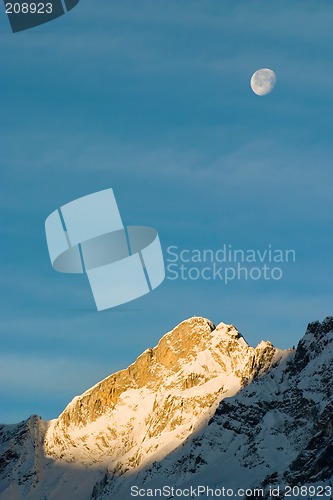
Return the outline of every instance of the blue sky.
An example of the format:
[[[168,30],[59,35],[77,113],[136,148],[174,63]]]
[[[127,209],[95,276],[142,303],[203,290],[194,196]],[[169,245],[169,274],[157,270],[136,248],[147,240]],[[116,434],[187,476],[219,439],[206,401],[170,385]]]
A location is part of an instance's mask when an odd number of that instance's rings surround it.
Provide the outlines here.
[[[283,348],[297,344],[308,322],[332,314],[332,187],[333,65],[331,51],[333,44],[333,4],[328,1],[202,1],[160,0],[148,1],[82,0],[74,10],[51,23],[26,32],[11,34],[8,21],[2,14],[0,35],[1,53],[1,170],[1,259],[0,422],[20,421],[35,412],[45,418],[55,418],[72,398],[112,372],[127,366],[145,349],[156,344],[161,335],[189,316],[196,315],[235,324],[252,346],[264,338]],[[133,302],[98,314],[85,276],[55,274],[50,264],[44,234],[44,220],[54,209],[78,197],[109,187],[113,187],[124,222],[130,225],[147,225],[157,228],[164,249],[173,244],[182,248],[217,249],[227,243],[236,248],[295,248],[296,262],[285,267],[282,281],[235,281],[227,285],[217,281],[165,281],[157,290]],[[251,91],[248,83],[254,70],[269,66],[277,73],[277,86],[271,95],[260,98]]]

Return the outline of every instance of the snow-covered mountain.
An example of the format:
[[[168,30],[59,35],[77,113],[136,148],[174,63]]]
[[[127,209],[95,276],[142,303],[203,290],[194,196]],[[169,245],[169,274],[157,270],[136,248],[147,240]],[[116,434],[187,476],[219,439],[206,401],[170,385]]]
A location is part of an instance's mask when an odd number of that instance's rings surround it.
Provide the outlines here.
[[[45,448],[48,455],[69,461],[104,463],[117,472],[123,472],[137,467],[146,461],[160,459],[179,445],[198,425],[211,407],[215,407],[222,398],[234,395],[244,384],[260,373],[268,370],[274,362],[281,358],[282,353],[267,342],[262,342],[255,349],[249,346],[235,328],[222,323],[216,327],[208,320],[203,318],[190,318],[163,337],[154,349],[148,349],[127,369],[110,376],[71,402],[57,420],[52,422],[46,434]]]
[[[255,348],[250,347],[232,325],[219,324],[216,328],[208,319],[196,317],[183,322],[163,337],[155,348],[147,350],[128,368],[110,376],[72,401],[57,419],[48,423],[34,417],[18,425],[0,426],[0,499],[72,500],[99,499],[126,500],[134,497],[140,487],[148,496],[153,490],[167,485],[185,489],[184,498],[189,489],[201,485],[217,489],[223,486],[234,492],[234,498],[262,498],[261,489],[269,494],[269,488],[280,487],[279,498],[283,498],[282,489],[285,485],[303,485],[329,488],[333,470],[333,368],[333,318],[310,324],[296,350],[282,351],[263,341]],[[299,492],[294,489],[290,498],[315,498],[320,496],[320,489]],[[239,492],[237,488],[252,489],[252,493]],[[172,490],[166,490],[170,498],[176,497]]]

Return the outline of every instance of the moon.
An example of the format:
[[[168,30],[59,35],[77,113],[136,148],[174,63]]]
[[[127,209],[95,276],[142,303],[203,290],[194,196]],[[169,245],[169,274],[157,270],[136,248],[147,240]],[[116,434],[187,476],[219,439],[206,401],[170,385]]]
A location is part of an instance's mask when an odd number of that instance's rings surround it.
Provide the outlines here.
[[[250,83],[253,92],[259,96],[263,96],[269,94],[274,89],[276,82],[276,76],[273,70],[267,68],[263,68],[258,70],[252,75]]]

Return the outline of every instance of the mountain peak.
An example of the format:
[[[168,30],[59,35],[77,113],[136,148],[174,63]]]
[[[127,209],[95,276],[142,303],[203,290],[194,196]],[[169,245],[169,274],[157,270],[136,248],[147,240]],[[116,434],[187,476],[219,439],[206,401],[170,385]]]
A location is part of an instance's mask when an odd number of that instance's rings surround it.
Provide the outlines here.
[[[201,317],[192,317],[179,324],[161,338],[156,347],[145,350],[128,368],[110,376],[71,402],[57,420],[51,423],[46,435],[46,449],[49,455],[56,458],[63,458],[68,461],[96,462],[110,461],[115,471],[119,472],[138,465],[145,461],[146,457],[161,456],[180,444],[204,418],[209,418],[210,412],[214,411],[221,398],[235,394],[248,382],[267,371],[279,356],[279,351],[270,344],[264,343],[255,348],[249,346],[233,325],[221,323],[216,327],[209,319]]]
[[[194,350],[202,350],[209,342],[211,332],[215,330],[215,326],[211,321],[206,318],[200,317],[191,317],[177,325],[174,329],[164,335],[153,350],[154,355],[163,363],[167,361],[168,356],[172,352],[172,356],[173,362],[178,355],[181,359],[182,358],[188,355]]]
[[[199,327],[203,327],[208,326],[211,330],[215,330],[215,326],[213,322],[207,318],[200,316],[193,316],[184,320],[175,327],[172,331],[167,333],[166,335],[167,335],[179,329],[180,328],[186,327],[186,325],[187,325],[192,328]]]
[[[306,334],[307,333],[313,334],[315,337],[319,337],[327,334],[328,333],[333,331],[333,316],[328,316],[321,322],[317,320],[308,324],[307,330]]]
[[[322,322],[316,321],[309,323],[305,335],[299,342],[295,353],[295,357],[291,364],[289,362],[289,368],[292,373],[300,372],[305,369],[310,370],[312,369],[312,365],[325,363],[326,353],[328,347],[333,341],[333,317],[330,316],[325,318]]]

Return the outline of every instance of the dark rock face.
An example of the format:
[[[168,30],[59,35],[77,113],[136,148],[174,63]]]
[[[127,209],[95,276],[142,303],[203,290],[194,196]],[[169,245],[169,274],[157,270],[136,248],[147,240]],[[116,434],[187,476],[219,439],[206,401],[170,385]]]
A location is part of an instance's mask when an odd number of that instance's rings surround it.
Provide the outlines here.
[[[319,355],[320,352],[332,342],[332,338],[328,334],[333,331],[333,317],[328,317],[321,323],[318,321],[313,322],[308,325],[305,335],[300,341],[297,347],[295,358],[289,367],[290,371],[295,374],[302,371],[310,361],[312,359]]]
[[[316,338],[320,338],[328,333],[333,331],[333,316],[330,316],[325,318],[323,322],[321,324],[319,321],[315,321],[310,323],[307,328],[307,333],[314,334],[312,335]]]

